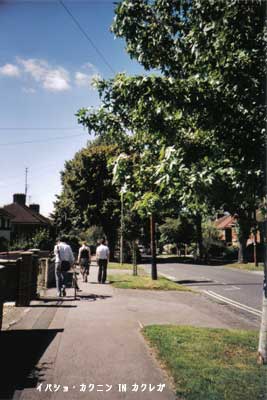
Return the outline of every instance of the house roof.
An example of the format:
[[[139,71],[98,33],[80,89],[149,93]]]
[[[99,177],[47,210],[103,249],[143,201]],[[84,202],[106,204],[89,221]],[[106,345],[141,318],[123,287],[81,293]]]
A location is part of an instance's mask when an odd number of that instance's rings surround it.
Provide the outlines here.
[[[0,208],[0,217],[2,217],[2,216],[10,219],[14,218],[14,215],[10,213],[6,210],[4,208]]]
[[[228,215],[226,215],[220,218],[215,221],[215,224],[218,229],[224,229],[229,228],[235,225],[236,221],[236,218],[234,216]]]
[[[37,218],[42,222],[46,224],[51,224],[51,220],[50,219],[45,217],[39,213],[28,207],[27,206],[28,211],[36,218]]]
[[[50,220],[49,219],[34,211],[29,208],[29,207],[21,205],[17,203],[13,203],[8,205],[4,206],[4,210],[11,214],[12,214],[12,223],[32,224],[37,225],[46,225],[50,224]]]

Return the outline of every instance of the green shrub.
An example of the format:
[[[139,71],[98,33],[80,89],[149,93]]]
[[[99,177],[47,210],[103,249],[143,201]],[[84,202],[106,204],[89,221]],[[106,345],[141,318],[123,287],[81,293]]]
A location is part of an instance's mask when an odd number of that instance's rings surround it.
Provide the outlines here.
[[[227,247],[225,247],[222,254],[224,259],[229,260],[233,260],[238,259],[238,248],[231,246]]]

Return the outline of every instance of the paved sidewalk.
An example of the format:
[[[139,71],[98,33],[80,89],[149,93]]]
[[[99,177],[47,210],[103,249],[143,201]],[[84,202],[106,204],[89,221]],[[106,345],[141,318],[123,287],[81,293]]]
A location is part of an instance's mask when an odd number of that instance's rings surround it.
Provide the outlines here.
[[[176,398],[170,386],[168,378],[160,368],[141,335],[140,329],[144,324],[165,323],[213,327],[256,329],[259,321],[247,321],[245,316],[240,316],[223,306],[212,302],[201,295],[187,292],[163,292],[113,289],[110,285],[100,285],[96,283],[96,267],[91,267],[90,283],[79,282],[82,291],[78,293],[79,298],[75,301],[73,297],[73,289],[68,289],[66,297],[60,300],[55,298],[56,289],[47,290],[45,301],[33,303],[20,321],[1,334],[0,347],[10,349],[9,356],[6,360],[6,367],[1,376],[4,382],[1,399],[11,398],[23,400],[70,399],[118,400],[123,399],[148,400],[153,399],[172,400]],[[162,392],[157,391],[161,383],[166,385]],[[119,385],[126,385],[126,392],[122,391]],[[37,389],[39,384],[42,384],[40,393]]]

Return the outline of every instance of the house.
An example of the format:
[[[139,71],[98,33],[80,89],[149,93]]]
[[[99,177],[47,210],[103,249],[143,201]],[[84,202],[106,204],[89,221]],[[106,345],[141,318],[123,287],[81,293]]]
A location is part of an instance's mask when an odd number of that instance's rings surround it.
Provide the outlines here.
[[[3,207],[4,211],[13,216],[10,220],[11,228],[11,239],[13,240],[19,237],[28,238],[41,229],[47,229],[51,227],[51,221],[47,218],[40,214],[40,206],[37,204],[32,204],[26,207],[26,194],[13,194],[13,203],[10,204]]]
[[[216,220],[215,219],[215,224],[216,228],[220,231],[220,239],[228,246],[232,246],[237,247],[238,245],[238,238],[236,228],[237,223],[237,219],[236,216],[233,216],[229,214],[221,216]],[[254,234],[253,236],[252,232],[247,241],[247,246],[254,243]],[[256,239],[256,240],[259,244],[260,241],[260,232],[257,232]]]
[[[229,214],[227,214],[220,217],[215,221],[215,225],[216,227],[220,232],[220,239],[225,242],[226,246],[237,246],[238,244],[238,239],[236,229],[236,218]]]
[[[0,238],[2,238],[5,240],[10,241],[11,229],[11,221],[14,216],[8,212],[3,208],[0,208]]]

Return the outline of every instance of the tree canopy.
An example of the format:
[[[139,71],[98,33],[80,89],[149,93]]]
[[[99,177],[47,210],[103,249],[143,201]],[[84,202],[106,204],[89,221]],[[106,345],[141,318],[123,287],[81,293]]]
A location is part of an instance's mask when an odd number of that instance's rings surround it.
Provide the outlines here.
[[[92,225],[101,226],[111,246],[113,247],[116,239],[120,213],[120,197],[117,189],[112,183],[112,172],[108,167],[109,160],[116,155],[117,150],[116,146],[98,145],[92,144],[76,153],[73,159],[65,163],[65,168],[61,175],[62,187],[62,191],[55,204],[55,210],[54,217],[56,225],[59,231],[69,234],[74,233],[78,234],[86,230]]]
[[[100,80],[97,85],[103,105],[97,110],[79,110],[78,120],[96,134],[118,140],[122,145],[122,153],[117,162],[116,173],[121,185],[127,184],[129,196],[135,208],[147,213],[161,210],[172,203],[175,208],[185,209],[195,215],[209,212],[213,208],[223,208],[239,215],[240,237],[246,237],[248,229],[242,229],[245,220],[248,227],[252,224],[252,213],[261,201],[263,193],[265,121],[264,90],[266,40],[264,34],[264,1],[258,0],[253,2],[190,0],[173,1],[167,0],[124,0],[117,5],[112,30],[119,37],[125,38],[127,50],[131,57],[135,58],[148,70],[154,70],[152,75],[128,77],[122,73],[110,80]]]

